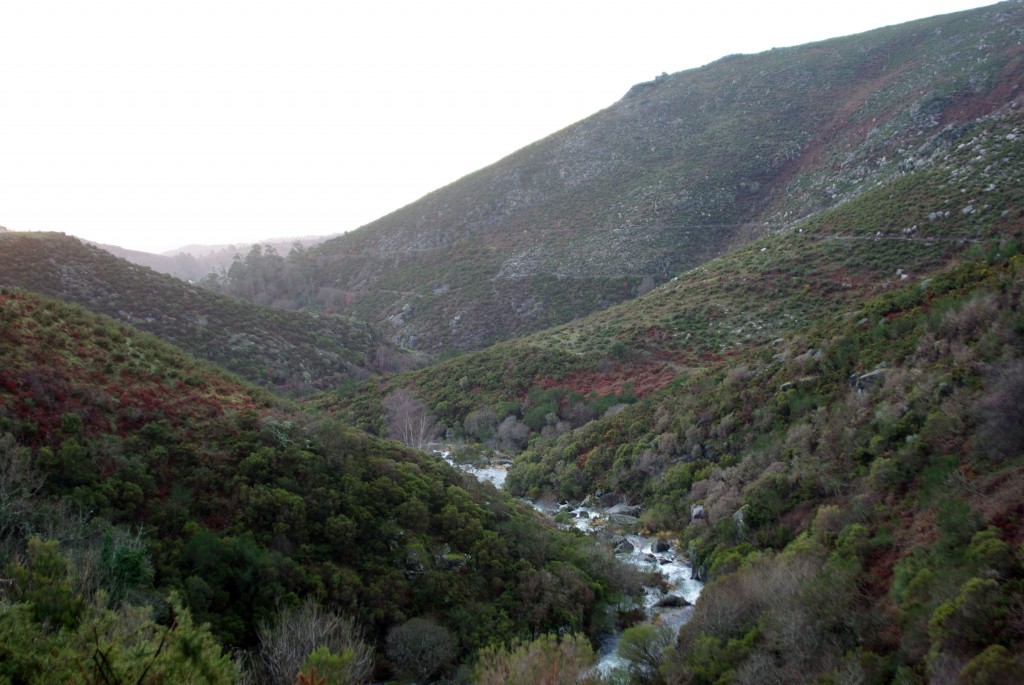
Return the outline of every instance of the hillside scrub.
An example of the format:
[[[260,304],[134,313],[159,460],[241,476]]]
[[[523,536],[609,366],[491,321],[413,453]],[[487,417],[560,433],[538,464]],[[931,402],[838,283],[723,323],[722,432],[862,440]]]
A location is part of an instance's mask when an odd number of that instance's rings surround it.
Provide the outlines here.
[[[378,435],[385,435],[381,396],[402,387],[430,408],[451,438],[488,443],[473,431],[465,431],[466,419],[476,412],[494,412],[501,423],[511,415],[531,429],[526,435],[492,445],[515,452],[537,443],[523,467],[539,458],[551,461],[557,451],[571,452],[578,441],[565,433],[592,418],[561,404],[556,412],[531,403],[530,394],[565,389],[565,397],[581,395],[598,417],[605,412],[604,400],[634,394],[641,400],[688,377],[695,378],[733,358],[803,331],[837,312],[856,310],[863,301],[911,282],[921,282],[963,258],[988,259],[987,251],[1008,257],[1018,250],[1024,142],[1024,113],[1011,107],[968,125],[953,127],[929,136],[929,157],[841,205],[795,224],[790,230],[767,236],[684,274],[634,301],[522,339],[445,360],[415,372],[342,388],[314,399],[314,405]],[[681,454],[699,455],[703,427],[690,424],[680,431],[659,431],[659,436]],[[809,371],[790,399],[795,405],[814,401]],[[725,431],[741,417],[735,412],[714,430]],[[729,382],[742,383],[744,372],[737,365]],[[599,455],[593,469],[609,467],[608,458]],[[585,460],[585,448],[571,455]],[[644,478],[643,462],[635,477]],[[618,451],[622,443],[604,445]]]
[[[1024,648],[1024,455],[1021,450],[1024,385],[1024,111],[1019,107],[1024,6],[1004,4],[759,55],[739,55],[635,87],[612,107],[357,231],[285,257],[258,245],[207,289],[187,287],[62,236],[0,234],[0,678],[20,682],[297,681],[445,678],[483,682],[596,682],[592,639],[618,626],[640,581],[607,550],[541,519],[528,506],[415,450],[437,437],[517,453],[506,484],[513,495],[574,500],[601,493],[643,505],[640,526],[673,538],[707,588],[677,638],[653,626],[630,627],[620,642],[634,681],[677,683],[989,683],[1021,680]],[[301,406],[242,382],[229,371],[284,394],[320,392]],[[405,347],[439,353],[438,363],[418,370]],[[224,366],[229,373],[198,361],[154,336]],[[47,297],[59,297],[116,317],[117,321]]]
[[[613,418],[597,421],[517,460],[506,484],[516,492],[551,490],[568,498],[599,490],[618,491],[646,506],[643,519],[650,528],[677,530],[699,574],[710,581],[662,671],[669,682],[710,683],[727,676],[734,682],[812,682],[821,674],[886,682],[894,678],[951,678],[981,670],[984,660],[999,661],[999,646],[1020,653],[1024,635],[1013,608],[1024,602],[1020,485],[1024,476],[1024,454],[1000,437],[1020,423],[1020,358],[1024,348],[1024,262],[1013,240],[973,260],[863,303],[854,316],[837,315],[774,348],[755,350],[681,381]]]
[[[527,631],[570,630],[597,634],[614,620],[603,608],[638,589],[636,580],[589,540],[542,525],[531,509],[447,466],[443,461],[367,435],[317,414],[302,414],[294,407],[191,358],[153,338],[79,308],[20,291],[0,290],[0,441],[13,478],[3,484],[3,564],[18,564],[32,538],[55,540],[60,554],[74,560],[76,596],[87,604],[99,589],[116,601],[160,612],[173,592],[223,648],[253,650],[261,644],[260,626],[287,624],[290,608],[315,595],[325,608],[358,622],[379,656],[390,628],[426,616],[455,636],[454,658],[440,665],[449,669],[492,640],[508,641]],[[347,650],[324,640],[321,667]],[[79,600],[73,599],[71,614],[53,614],[72,625]]]

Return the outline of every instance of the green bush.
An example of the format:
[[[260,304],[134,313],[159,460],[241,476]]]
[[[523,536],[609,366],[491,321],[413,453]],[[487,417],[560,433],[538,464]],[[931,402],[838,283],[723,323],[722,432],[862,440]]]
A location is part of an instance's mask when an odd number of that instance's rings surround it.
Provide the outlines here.
[[[597,685],[598,680],[590,671],[597,660],[597,656],[584,636],[571,635],[560,638],[554,635],[547,634],[526,642],[517,642],[509,647],[493,646],[480,650],[477,655],[477,664],[473,682],[477,685],[534,685],[541,683],[548,685]]]
[[[1015,655],[1008,649],[1002,645],[991,645],[968,662],[961,670],[958,677],[958,684],[963,685],[1003,685],[1024,682],[1024,668],[1019,659],[1019,655]]]

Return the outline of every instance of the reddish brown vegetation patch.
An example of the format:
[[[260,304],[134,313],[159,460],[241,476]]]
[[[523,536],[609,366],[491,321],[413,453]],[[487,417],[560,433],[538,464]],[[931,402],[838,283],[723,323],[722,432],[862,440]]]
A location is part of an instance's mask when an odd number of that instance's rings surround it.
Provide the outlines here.
[[[5,313],[6,344],[0,350],[0,409],[12,417],[36,426],[36,440],[40,445],[49,442],[52,435],[59,435],[61,416],[74,413],[82,419],[85,438],[113,432],[123,437],[150,422],[166,419],[173,428],[197,429],[227,412],[235,413],[259,408],[261,404],[249,392],[208,369],[177,356],[147,340],[133,339],[130,331],[34,298],[5,292],[0,295],[0,307]],[[119,337],[118,343],[106,336]]]
[[[871,596],[878,598],[884,597],[888,594],[892,580],[895,564],[901,557],[900,551],[893,547],[887,546],[882,546],[865,561],[868,573],[868,591]]]
[[[1009,102],[1013,102],[1019,88],[1020,68],[1019,58],[1024,52],[1024,46],[1014,45],[1006,48],[1006,55],[1011,58],[996,79],[995,86],[985,94],[972,91],[964,91],[957,93],[956,103],[944,110],[941,124],[962,123],[988,115]]]
[[[1024,500],[1021,495],[1024,491],[1024,473],[1017,471],[996,473],[971,483],[972,496],[969,501],[973,510],[981,515],[985,524],[996,526],[1002,530],[1004,538],[1013,545],[1021,544],[1024,540]]]
[[[605,370],[589,370],[574,372],[557,381],[549,378],[541,379],[538,384],[543,388],[562,387],[586,395],[592,393],[600,396],[622,393],[630,384],[637,397],[642,397],[670,383],[679,373],[678,367],[670,361],[658,360],[641,364],[615,364],[613,368]]]

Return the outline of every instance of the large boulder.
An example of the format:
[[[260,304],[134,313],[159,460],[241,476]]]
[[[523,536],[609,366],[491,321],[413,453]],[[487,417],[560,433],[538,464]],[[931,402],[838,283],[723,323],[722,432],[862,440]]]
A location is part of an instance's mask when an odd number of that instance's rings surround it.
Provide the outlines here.
[[[887,369],[881,368],[862,375],[853,374],[850,379],[850,385],[860,393],[867,392],[881,385],[884,381],[887,373]]]
[[[656,602],[654,606],[661,608],[676,608],[689,606],[691,603],[682,596],[670,594]]]
[[[623,503],[611,507],[605,512],[609,515],[618,514],[623,514],[629,516],[638,517],[642,512],[642,507],[638,505],[630,505]]]
[[[608,520],[612,523],[621,526],[636,526],[641,521],[637,517],[624,514],[608,514]]]

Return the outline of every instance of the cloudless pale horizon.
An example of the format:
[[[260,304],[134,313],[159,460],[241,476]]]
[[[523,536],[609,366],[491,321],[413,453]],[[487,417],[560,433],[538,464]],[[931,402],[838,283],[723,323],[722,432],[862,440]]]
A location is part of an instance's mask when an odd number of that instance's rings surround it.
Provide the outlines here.
[[[12,230],[58,231],[135,250],[162,252],[189,244],[246,244],[272,238],[332,234],[355,229],[613,104],[634,84],[706,64],[723,56],[797,45],[994,3],[968,0],[871,0],[838,4],[796,0],[695,3],[639,0],[632,4],[569,0],[527,0],[501,5],[468,1],[351,3],[182,0],[174,3],[42,0],[0,6],[0,224]]]

